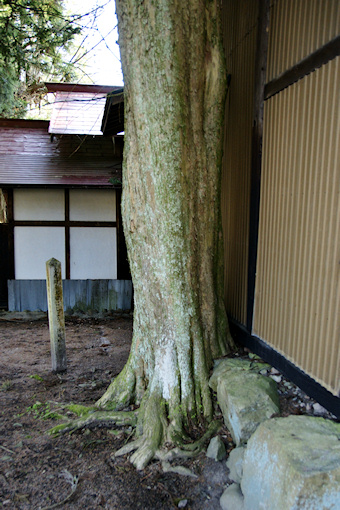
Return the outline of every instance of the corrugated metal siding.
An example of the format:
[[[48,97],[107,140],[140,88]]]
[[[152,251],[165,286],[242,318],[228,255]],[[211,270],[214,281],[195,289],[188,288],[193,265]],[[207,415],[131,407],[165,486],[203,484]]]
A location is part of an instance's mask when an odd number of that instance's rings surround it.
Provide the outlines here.
[[[339,57],[268,100],[265,105],[263,157],[259,241],[253,333],[260,337],[328,389],[335,394],[340,391],[340,316],[339,312],[340,298],[339,272],[340,248],[340,129],[339,104],[340,61]],[[335,2],[324,2],[330,5]]]
[[[52,141],[46,126],[41,128],[41,124],[37,123],[37,128],[32,127],[32,122],[17,126],[15,122],[6,121],[3,126],[0,122],[0,185],[16,185],[20,184],[35,185],[92,185],[109,186],[109,178],[121,176],[122,143],[116,140],[115,145],[111,137],[96,136],[55,135]]]
[[[225,48],[228,72],[231,76],[231,83],[227,98],[223,169],[222,182],[222,218],[224,231],[225,253],[225,300],[228,313],[243,324],[246,320],[248,245],[249,217],[249,206],[251,159],[251,143],[253,104],[255,56],[257,29],[257,15],[258,3],[251,0],[244,0],[240,2],[230,1],[223,1],[223,26],[225,41]]]
[[[339,34],[340,18],[340,0],[272,0],[271,5],[268,60],[267,73],[267,81],[272,80],[326,43],[331,40]]]
[[[132,282],[129,280],[106,280],[63,280],[63,299],[65,311],[79,311],[86,312],[90,310],[101,312],[111,310],[126,310],[131,309],[132,301]],[[47,303],[46,280],[8,280],[8,289],[9,311],[37,311],[35,310],[48,311]]]

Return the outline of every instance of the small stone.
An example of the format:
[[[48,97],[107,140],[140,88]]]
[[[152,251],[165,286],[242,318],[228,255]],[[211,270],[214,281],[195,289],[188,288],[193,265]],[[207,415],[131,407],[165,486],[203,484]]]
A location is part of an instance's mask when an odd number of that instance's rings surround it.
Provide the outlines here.
[[[259,374],[260,372],[260,374],[265,376],[266,374],[267,376],[267,372],[268,373],[266,369],[261,369],[263,370],[260,370]]]
[[[216,437],[212,438],[209,444],[206,454],[206,456],[215,460],[215,461],[219,461],[225,458],[226,457],[226,453],[225,446],[223,442],[219,436],[214,436]]]
[[[184,500],[180,500],[178,504],[178,508],[185,508],[187,506],[188,500],[186,499],[182,499]]]
[[[290,382],[288,381],[284,381],[283,383],[286,388],[291,390],[294,389],[294,385]]]
[[[271,375],[280,375],[280,373],[276,368],[272,367],[270,371]]]
[[[314,414],[318,415],[322,415],[327,414],[327,410],[322,406],[318,403],[314,403],[316,404],[313,404],[313,410]]]
[[[224,491],[220,499],[220,505],[223,510],[244,510],[244,500],[242,492],[240,488],[239,484],[232,484]]]
[[[282,376],[280,375],[270,375],[270,378],[276,382],[276,383],[280,383],[282,380]]]

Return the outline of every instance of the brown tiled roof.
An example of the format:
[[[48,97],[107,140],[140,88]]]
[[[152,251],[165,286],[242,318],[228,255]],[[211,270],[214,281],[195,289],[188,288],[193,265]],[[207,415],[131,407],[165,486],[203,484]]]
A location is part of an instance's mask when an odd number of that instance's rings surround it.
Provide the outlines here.
[[[89,186],[111,186],[109,181],[112,177],[121,179],[122,139],[101,136],[49,135],[48,130],[48,122],[34,121],[0,120],[0,186],[9,185],[34,185]]]

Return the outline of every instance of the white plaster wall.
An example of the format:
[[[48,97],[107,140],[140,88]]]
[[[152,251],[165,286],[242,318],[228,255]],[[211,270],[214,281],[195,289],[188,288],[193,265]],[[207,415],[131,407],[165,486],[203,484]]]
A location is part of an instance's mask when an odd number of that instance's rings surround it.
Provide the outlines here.
[[[70,197],[70,220],[73,221],[79,220],[86,221],[116,221],[116,199],[115,190],[84,190],[81,189],[77,190],[70,190],[69,199]]]
[[[62,227],[14,227],[14,234],[15,258],[15,279],[46,279],[46,261],[53,257],[60,261],[62,265],[62,277],[65,278],[65,229]]]
[[[117,263],[116,228],[102,228],[72,227],[70,230],[70,251],[71,255],[70,266],[70,275],[71,279],[117,279]]]
[[[14,220],[43,220],[47,221],[52,220],[64,220],[64,190],[60,189],[53,190],[35,189],[14,189],[13,201],[14,211]]]

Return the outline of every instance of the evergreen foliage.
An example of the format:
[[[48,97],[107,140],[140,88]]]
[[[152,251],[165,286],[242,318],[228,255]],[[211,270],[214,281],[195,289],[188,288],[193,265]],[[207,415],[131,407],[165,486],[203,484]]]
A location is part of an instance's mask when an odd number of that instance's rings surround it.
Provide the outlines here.
[[[43,86],[42,80],[47,76],[51,79],[62,81],[71,81],[73,77],[72,66],[63,61],[66,50],[76,34],[82,29],[74,24],[76,17],[65,17],[63,0],[0,0],[0,117],[20,117],[24,115],[27,103],[42,92]]]

